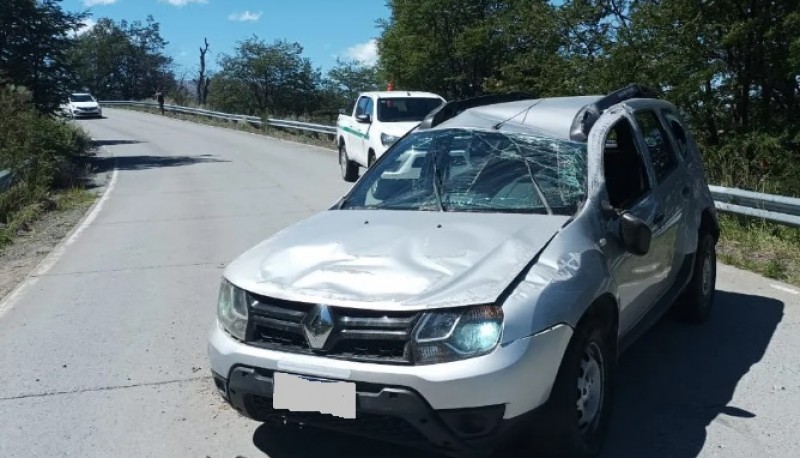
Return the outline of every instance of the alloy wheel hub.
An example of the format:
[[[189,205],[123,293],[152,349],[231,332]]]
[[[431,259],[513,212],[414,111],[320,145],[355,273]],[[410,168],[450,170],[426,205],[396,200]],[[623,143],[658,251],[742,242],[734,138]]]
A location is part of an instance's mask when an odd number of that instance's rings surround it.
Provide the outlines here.
[[[596,343],[592,342],[587,347],[581,359],[579,370],[577,385],[578,396],[577,401],[578,424],[582,433],[591,432],[595,426],[603,403],[604,393],[604,378],[602,353]]]
[[[711,257],[711,253],[706,253],[703,261],[702,272],[702,292],[705,297],[710,293],[711,285],[712,269],[713,269]]]

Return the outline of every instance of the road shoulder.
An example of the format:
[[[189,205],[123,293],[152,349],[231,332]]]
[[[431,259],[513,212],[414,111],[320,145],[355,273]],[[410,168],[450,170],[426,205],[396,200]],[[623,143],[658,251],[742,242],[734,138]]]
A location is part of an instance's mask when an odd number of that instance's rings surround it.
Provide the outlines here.
[[[89,177],[89,185],[85,191],[90,197],[70,205],[66,208],[49,211],[30,226],[27,231],[18,233],[11,244],[0,250],[0,302],[4,299],[34,271],[50,254],[81,222],[105,191],[112,175],[112,171],[101,171]],[[95,159],[101,159],[109,155],[105,151],[99,150]]]

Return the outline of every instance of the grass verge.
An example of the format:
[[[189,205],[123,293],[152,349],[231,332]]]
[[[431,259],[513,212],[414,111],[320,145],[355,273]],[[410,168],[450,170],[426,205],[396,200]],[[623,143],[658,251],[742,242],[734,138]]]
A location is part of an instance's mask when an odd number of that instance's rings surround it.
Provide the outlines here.
[[[788,282],[793,284],[800,285],[800,228],[787,227],[757,219],[728,215],[721,215],[720,223],[722,236],[718,248],[718,258],[724,263],[759,273],[769,278]]]
[[[72,210],[78,207],[87,207],[98,197],[81,186],[53,191],[49,196],[37,202],[28,204],[8,216],[6,224],[0,226],[0,250],[12,243],[15,237],[20,236],[30,231],[34,224],[47,212],[64,212]]]

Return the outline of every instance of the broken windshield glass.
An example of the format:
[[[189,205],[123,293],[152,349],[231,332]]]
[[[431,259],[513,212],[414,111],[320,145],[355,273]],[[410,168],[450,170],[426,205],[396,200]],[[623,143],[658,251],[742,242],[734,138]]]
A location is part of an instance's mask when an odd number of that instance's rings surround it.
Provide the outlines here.
[[[586,148],[584,144],[533,133],[504,132],[468,129],[447,129],[414,133],[397,143],[387,154],[354,188],[342,208],[347,209],[369,209],[475,212],[505,212],[573,215],[586,197],[587,179]]]

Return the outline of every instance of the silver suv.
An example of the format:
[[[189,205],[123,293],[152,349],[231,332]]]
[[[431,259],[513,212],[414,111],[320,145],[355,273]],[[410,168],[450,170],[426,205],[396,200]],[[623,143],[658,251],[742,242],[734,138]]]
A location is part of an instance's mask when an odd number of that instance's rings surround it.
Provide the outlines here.
[[[715,288],[715,247],[720,229],[697,147],[676,107],[634,85],[604,96],[535,99],[520,93],[446,103],[390,148],[334,207],[285,229],[242,255],[225,269],[218,304],[218,319],[210,334],[209,355],[218,392],[241,413],[258,421],[285,420],[434,449],[457,456],[484,454],[517,437],[529,442],[535,450],[582,457],[598,455],[609,423],[617,362],[622,351],[670,308],[686,320],[701,321],[709,314]],[[418,173],[396,173],[413,156]]]

